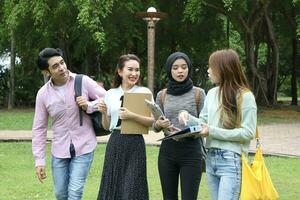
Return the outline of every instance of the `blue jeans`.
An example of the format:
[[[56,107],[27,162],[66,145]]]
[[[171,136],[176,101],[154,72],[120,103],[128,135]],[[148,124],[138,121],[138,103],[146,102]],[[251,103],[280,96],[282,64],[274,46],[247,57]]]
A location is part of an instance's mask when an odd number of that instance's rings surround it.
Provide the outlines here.
[[[54,184],[54,189],[55,195],[57,200],[81,200],[83,192],[85,182],[93,160],[94,152],[92,152],[83,155],[71,158],[59,158],[52,156],[52,173]]]
[[[237,200],[239,199],[241,184],[241,156],[234,152],[226,150],[211,148],[213,149],[209,149],[206,161],[206,166],[207,178],[209,189],[211,193],[213,200]]]

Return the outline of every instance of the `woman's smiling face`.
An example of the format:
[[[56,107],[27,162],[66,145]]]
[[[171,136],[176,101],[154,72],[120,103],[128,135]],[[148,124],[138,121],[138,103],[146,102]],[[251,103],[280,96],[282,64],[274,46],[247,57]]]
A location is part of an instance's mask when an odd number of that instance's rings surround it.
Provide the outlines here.
[[[118,70],[119,75],[122,77],[122,85],[127,85],[125,86],[131,87],[135,85],[138,81],[140,76],[140,67],[139,63],[135,60],[128,60],[127,62],[126,60],[124,67],[120,70]]]

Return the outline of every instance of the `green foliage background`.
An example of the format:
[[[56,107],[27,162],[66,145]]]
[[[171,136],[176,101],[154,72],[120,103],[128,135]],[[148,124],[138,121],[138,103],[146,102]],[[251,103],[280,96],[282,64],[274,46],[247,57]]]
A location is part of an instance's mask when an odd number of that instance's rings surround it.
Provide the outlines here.
[[[36,59],[39,51],[46,47],[62,48],[65,59],[70,70],[76,73],[83,73],[94,77],[98,81],[104,83],[106,90],[110,88],[118,57],[126,53],[135,53],[142,59],[142,78],[145,85],[147,81],[147,36],[146,23],[136,16],[136,12],[146,11],[148,7],[153,6],[169,15],[156,24],[155,77],[155,93],[166,85],[166,77],[164,66],[167,56],[174,51],[183,51],[191,57],[194,66],[192,76],[194,83],[208,90],[211,86],[206,76],[208,56],[215,50],[229,47],[235,49],[240,55],[245,69],[251,77],[247,47],[245,41],[247,41],[247,30],[240,23],[243,18],[247,24],[254,20],[250,17],[260,10],[263,5],[268,5],[267,12],[271,17],[278,46],[280,59],[278,69],[279,73],[277,85],[281,96],[291,96],[291,81],[292,75],[299,76],[299,58],[296,72],[292,72],[293,60],[292,39],[298,39],[298,54],[300,54],[300,0],[279,1],[261,0],[250,1],[246,0],[239,1],[235,0],[190,0],[186,1],[172,0],[166,0],[162,1],[152,0],[145,1],[135,0],[122,1],[118,0],[76,0],[72,1],[62,0],[38,0],[34,1],[20,0],[1,0],[0,5],[0,56],[10,52],[12,38],[15,38],[15,46],[16,56],[22,61],[16,66],[15,73],[16,107],[30,107],[34,105],[36,92],[43,84],[44,79],[36,64]],[[271,74],[270,65],[270,46],[265,27],[265,22],[261,19],[254,32],[255,47],[258,74],[266,86],[265,91],[269,88]],[[0,66],[0,107],[7,107],[9,89],[8,83],[10,77],[9,71]],[[254,91],[258,99],[262,97],[258,91]],[[298,89],[300,83],[298,79]]]

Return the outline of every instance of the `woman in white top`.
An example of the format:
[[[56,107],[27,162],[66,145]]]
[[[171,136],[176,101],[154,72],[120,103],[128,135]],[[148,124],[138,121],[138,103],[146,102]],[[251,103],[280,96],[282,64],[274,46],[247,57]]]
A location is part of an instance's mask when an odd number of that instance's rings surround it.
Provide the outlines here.
[[[132,112],[126,108],[122,106],[122,98],[125,92],[144,93],[148,93],[152,94],[148,88],[139,86],[140,78],[140,61],[138,57],[132,54],[128,54],[126,55],[122,55],[119,59],[116,71],[113,88],[107,91],[104,101],[99,102],[99,109],[103,114],[103,126],[111,131],[112,133],[107,144],[102,176],[100,188],[98,196],[98,200],[120,200],[126,199],[135,200],[148,200],[148,187],[146,173],[146,155],[144,139],[142,135],[124,134],[120,134],[120,124],[121,120],[130,119],[147,126],[151,126],[154,120],[152,117],[145,117]]]

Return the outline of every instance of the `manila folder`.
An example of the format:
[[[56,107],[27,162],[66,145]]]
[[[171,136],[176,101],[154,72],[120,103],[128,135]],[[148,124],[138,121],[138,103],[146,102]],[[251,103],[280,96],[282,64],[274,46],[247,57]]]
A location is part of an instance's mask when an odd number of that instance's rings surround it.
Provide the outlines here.
[[[151,115],[151,111],[147,106],[145,102],[145,99],[151,101],[152,96],[151,93],[124,93],[124,98],[123,107],[127,108],[129,110],[134,113],[148,117],[152,116]],[[148,134],[149,128],[149,127],[140,124],[133,120],[122,120],[121,129],[121,134]]]

